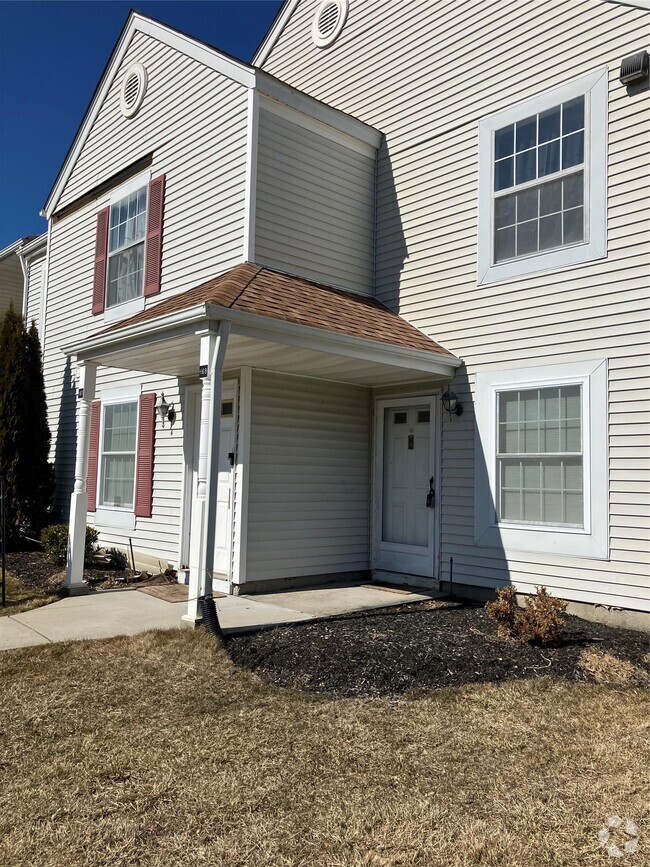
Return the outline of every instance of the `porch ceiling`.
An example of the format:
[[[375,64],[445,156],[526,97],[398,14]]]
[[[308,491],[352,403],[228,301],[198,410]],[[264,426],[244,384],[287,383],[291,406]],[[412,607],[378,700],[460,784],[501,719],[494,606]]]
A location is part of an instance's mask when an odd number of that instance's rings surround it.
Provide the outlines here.
[[[451,369],[426,371],[384,363],[278,343],[242,335],[232,330],[228,341],[224,370],[234,370],[246,366],[272,371],[296,374],[371,387],[409,382],[422,382],[448,378],[453,374]],[[181,378],[197,379],[199,364],[199,342],[194,332],[130,348],[105,348],[92,356],[92,360],[102,365],[129,370],[134,370]]]
[[[185,378],[197,378],[199,363],[199,335],[222,321],[231,322],[224,369],[246,366],[372,386],[450,378],[461,361],[373,298],[362,297],[247,263],[182,295],[173,296],[120,323],[86,339],[82,344],[64,349],[68,355],[107,366]]]

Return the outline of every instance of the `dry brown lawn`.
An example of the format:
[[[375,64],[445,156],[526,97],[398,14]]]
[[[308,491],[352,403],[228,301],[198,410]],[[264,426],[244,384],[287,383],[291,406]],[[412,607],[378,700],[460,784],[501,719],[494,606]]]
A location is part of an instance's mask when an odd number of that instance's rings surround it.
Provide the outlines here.
[[[277,688],[238,668],[205,634],[178,631],[105,641],[53,645],[0,654],[0,801],[0,863],[5,867],[137,867],[300,865],[307,867],[379,867],[411,865],[426,867],[571,867],[612,863],[600,847],[596,834],[610,815],[630,818],[640,825],[640,849],[618,863],[650,864],[650,825],[647,803],[647,705],[644,690],[540,680],[476,685],[399,700],[331,700]]]
[[[51,581],[41,587],[26,587],[21,581],[7,572],[6,579],[6,604],[4,608],[0,607],[0,617],[12,615],[27,611],[58,601],[61,597],[61,581]]]

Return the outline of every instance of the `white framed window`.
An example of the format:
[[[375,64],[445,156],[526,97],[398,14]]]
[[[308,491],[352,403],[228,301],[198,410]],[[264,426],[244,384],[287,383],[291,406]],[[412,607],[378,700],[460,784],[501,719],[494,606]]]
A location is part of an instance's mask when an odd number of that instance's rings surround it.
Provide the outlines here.
[[[512,523],[564,527],[584,527],[584,497],[582,424],[583,408],[582,385],[578,384],[496,390],[497,414],[496,521],[501,525]]]
[[[147,216],[147,182],[142,182],[133,189],[120,191],[116,194],[119,198],[111,199],[109,221],[107,277],[106,288],[106,309],[111,308],[130,302],[143,296],[144,285],[145,243]]]
[[[606,255],[606,159],[608,70],[602,69],[537,98],[508,109],[481,121],[479,125],[479,185],[478,284],[489,283],[543,270],[567,266]]]
[[[137,444],[138,400],[102,403],[102,412],[100,464],[99,506],[133,511],[134,503]]]
[[[475,544],[518,550],[608,559],[607,388],[607,363],[600,360],[514,370],[478,372],[476,384]]]

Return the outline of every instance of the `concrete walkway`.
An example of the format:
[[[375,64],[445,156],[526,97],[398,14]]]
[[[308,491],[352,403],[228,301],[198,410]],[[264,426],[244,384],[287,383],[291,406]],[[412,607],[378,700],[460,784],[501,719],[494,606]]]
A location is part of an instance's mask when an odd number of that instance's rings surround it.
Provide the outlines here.
[[[56,642],[133,635],[153,629],[180,629],[186,608],[186,602],[171,603],[147,594],[130,589],[92,593],[88,595],[67,598],[55,603],[20,614],[0,618],[0,651]],[[416,602],[439,597],[438,593],[418,592],[367,585],[338,587],[322,587],[251,596],[227,596],[216,599],[220,623],[225,634],[257,631],[264,628],[360,611]]]

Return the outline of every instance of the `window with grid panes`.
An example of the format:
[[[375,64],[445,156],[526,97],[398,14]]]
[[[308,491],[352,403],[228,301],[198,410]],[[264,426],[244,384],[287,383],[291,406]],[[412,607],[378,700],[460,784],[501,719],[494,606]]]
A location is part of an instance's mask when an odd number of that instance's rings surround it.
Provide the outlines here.
[[[585,99],[581,96],[544,112],[525,118],[495,131],[494,142],[494,261],[499,262],[585,241],[584,203],[585,199]]]
[[[499,392],[497,414],[497,486],[497,516],[499,522],[544,524],[554,526],[583,527],[584,518],[582,427],[582,397],[580,384]]]
[[[477,284],[491,283],[554,268],[565,267],[607,256],[607,160],[608,70],[604,68],[484,118],[479,121],[479,159]]]
[[[147,199],[147,185],[132,192],[119,201],[112,204],[110,208],[110,216],[108,246],[108,271],[106,293],[106,307],[113,307],[143,295]]]
[[[105,506],[132,508],[134,500],[134,490],[136,459],[138,403],[134,401],[129,403],[109,404],[104,407],[103,420],[103,434],[101,464],[101,504]]]

